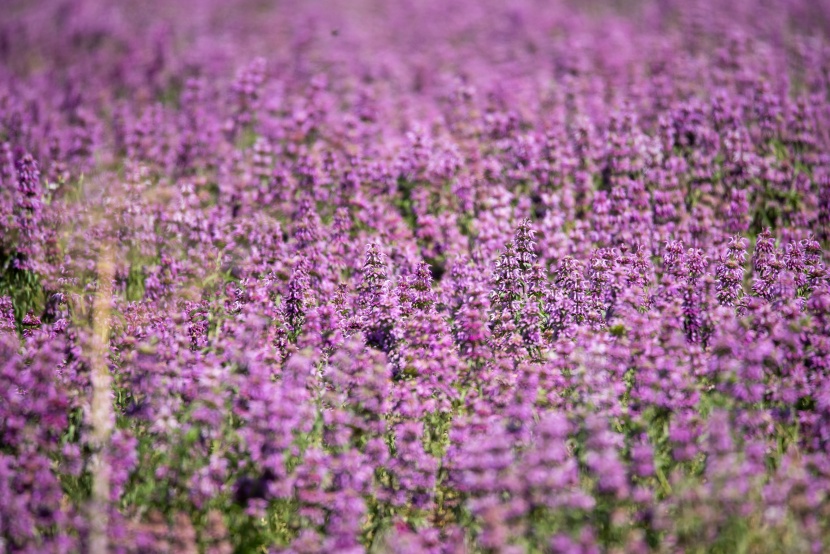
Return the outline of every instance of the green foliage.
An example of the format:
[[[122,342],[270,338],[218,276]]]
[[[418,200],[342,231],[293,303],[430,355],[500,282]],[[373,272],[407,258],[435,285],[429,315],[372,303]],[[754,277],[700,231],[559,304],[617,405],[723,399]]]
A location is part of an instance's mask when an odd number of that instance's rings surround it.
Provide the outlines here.
[[[125,294],[127,301],[138,301],[142,299],[145,291],[145,278],[142,266],[131,264],[127,278]]]
[[[21,269],[15,266],[16,256],[0,253],[0,296],[9,296],[12,302],[16,324],[19,332],[23,332],[23,319],[30,312],[40,315],[44,304],[44,293],[38,276],[34,271]]]

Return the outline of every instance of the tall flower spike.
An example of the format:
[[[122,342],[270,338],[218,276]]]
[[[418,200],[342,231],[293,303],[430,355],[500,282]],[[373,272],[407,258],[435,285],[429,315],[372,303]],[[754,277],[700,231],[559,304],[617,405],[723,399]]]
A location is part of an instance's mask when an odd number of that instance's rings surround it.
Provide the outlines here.
[[[410,315],[415,311],[429,312],[435,304],[435,295],[432,290],[432,276],[429,265],[420,261],[417,267],[415,273],[399,281],[398,292],[403,315]]]
[[[587,296],[588,284],[583,274],[583,265],[572,257],[568,256],[562,260],[554,275],[555,288],[554,293],[558,300],[558,304],[554,309],[559,312],[560,325],[564,329],[573,324],[580,324],[586,319],[588,312],[588,300]]]
[[[707,262],[703,253],[700,249],[689,249],[686,255],[685,265],[687,274],[683,296],[684,327],[689,341],[695,343],[699,342],[703,339],[702,335],[703,323],[703,313],[706,307],[702,305],[702,293],[698,282],[706,270]]]
[[[17,178],[17,190],[14,220],[16,225],[17,237],[15,248],[17,253],[17,258],[14,263],[22,269],[33,269],[40,245],[40,228],[43,209],[42,192],[42,187],[40,183],[40,172],[38,164],[30,154],[24,154],[16,162]]]
[[[362,280],[358,288],[358,314],[365,338],[368,345],[387,353],[392,351],[396,342],[396,327],[399,316],[399,308],[397,300],[391,292],[386,266],[383,256],[375,243],[368,245],[363,271]]]
[[[393,480],[388,492],[392,504],[400,507],[407,506],[420,510],[431,510],[433,505],[438,460],[425,451],[422,443],[423,427],[422,422],[411,421],[402,423],[396,430],[395,455],[389,460],[389,470]]]
[[[516,230],[514,240],[516,251],[516,255],[522,271],[529,271],[537,257],[536,251],[535,232],[531,227],[531,223],[529,219],[523,219],[520,223]]]
[[[305,259],[301,258],[296,264],[292,275],[288,284],[288,289],[284,299],[283,313],[286,321],[290,327],[292,337],[296,338],[299,334],[304,321],[307,310],[310,309],[308,295],[309,282]]]
[[[293,234],[297,245],[298,250],[313,249],[320,239],[320,223],[318,215],[312,200],[308,197],[304,197],[301,201],[295,216],[296,221]]]
[[[782,265],[775,252],[775,240],[772,236],[770,229],[767,229],[757,236],[753,259],[754,279],[752,287],[753,293],[758,296],[765,299],[770,300],[775,293],[776,284]]]
[[[521,281],[522,263],[517,255],[514,243],[509,242],[505,245],[505,249],[496,262],[494,290],[491,296],[494,307],[499,305],[507,309],[512,309],[514,303],[519,301],[522,293],[521,286]]]
[[[359,288],[361,306],[365,308],[376,302],[379,297],[386,292],[388,284],[388,277],[383,255],[380,251],[376,243],[370,243],[367,247],[363,269],[362,281]]]
[[[491,301],[490,328],[492,332],[492,342],[495,349],[513,351],[523,343],[517,325],[525,298],[526,286],[523,277],[523,264],[518,260],[513,242],[508,242],[496,263],[494,282],[494,287],[490,295]]]
[[[742,286],[744,270],[743,265],[746,259],[747,240],[739,236],[734,236],[729,241],[726,252],[722,257],[715,273],[717,284],[717,299],[722,305],[734,307],[743,294]]]
[[[258,58],[253,61],[239,73],[231,88],[231,118],[226,124],[226,133],[229,139],[233,140],[241,130],[252,123],[257,115],[260,104],[262,86],[265,80],[265,74],[266,64],[264,58]]]
[[[6,296],[0,296],[0,336],[5,334],[13,336],[16,330],[16,326],[12,301],[10,297]]]
[[[683,273],[683,267],[682,263],[683,255],[683,245],[682,241],[667,241],[665,248],[665,252],[663,258],[663,270],[665,274],[671,275],[677,277]]]

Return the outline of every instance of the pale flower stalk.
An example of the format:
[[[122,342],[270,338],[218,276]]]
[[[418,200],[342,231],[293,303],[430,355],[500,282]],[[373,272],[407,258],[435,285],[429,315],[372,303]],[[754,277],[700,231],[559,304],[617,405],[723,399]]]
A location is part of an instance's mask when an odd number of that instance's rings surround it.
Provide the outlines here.
[[[94,302],[91,362],[92,399],[91,404],[92,448],[91,472],[93,477],[91,498],[89,507],[90,527],[89,553],[94,554],[105,554],[108,550],[108,507],[110,492],[110,470],[105,454],[114,426],[114,415],[111,396],[111,379],[107,363],[107,355],[109,340],[109,324],[112,301],[113,261],[111,248],[107,246],[103,251],[98,263],[99,288]]]

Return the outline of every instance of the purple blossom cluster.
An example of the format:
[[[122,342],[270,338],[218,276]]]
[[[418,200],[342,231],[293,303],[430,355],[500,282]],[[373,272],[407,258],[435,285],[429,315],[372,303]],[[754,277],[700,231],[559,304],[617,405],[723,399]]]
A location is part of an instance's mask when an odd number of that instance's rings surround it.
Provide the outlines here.
[[[830,4],[817,0],[608,2],[462,0],[446,2],[143,0],[9,0],[0,12],[0,554],[49,552],[502,553],[824,552],[830,550],[830,75]]]

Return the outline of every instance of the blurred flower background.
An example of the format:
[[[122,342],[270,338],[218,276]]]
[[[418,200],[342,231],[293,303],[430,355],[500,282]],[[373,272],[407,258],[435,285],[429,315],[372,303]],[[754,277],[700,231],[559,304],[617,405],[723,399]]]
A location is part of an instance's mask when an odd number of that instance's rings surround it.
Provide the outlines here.
[[[826,266],[830,216],[830,4],[825,0],[656,1],[438,0],[178,1],[4,0],[0,16],[0,553],[383,552],[395,553],[822,552],[830,549],[830,277]]]

